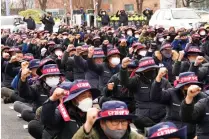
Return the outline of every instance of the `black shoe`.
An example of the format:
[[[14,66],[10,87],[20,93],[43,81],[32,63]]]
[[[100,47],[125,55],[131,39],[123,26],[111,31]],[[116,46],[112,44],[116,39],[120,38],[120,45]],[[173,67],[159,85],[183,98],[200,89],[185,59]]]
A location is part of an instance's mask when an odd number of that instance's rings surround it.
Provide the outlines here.
[[[4,98],[3,102],[4,100],[4,104],[12,103],[12,102],[10,98]]]

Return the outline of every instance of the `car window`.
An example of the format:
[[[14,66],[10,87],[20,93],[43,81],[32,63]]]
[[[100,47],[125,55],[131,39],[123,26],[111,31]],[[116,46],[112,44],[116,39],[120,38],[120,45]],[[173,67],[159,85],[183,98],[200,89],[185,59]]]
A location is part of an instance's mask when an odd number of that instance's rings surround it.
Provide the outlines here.
[[[165,11],[160,11],[157,16],[157,20],[163,20],[164,19]]]
[[[195,11],[191,10],[172,10],[171,12],[174,19],[200,19],[200,15],[199,17],[198,15]]]

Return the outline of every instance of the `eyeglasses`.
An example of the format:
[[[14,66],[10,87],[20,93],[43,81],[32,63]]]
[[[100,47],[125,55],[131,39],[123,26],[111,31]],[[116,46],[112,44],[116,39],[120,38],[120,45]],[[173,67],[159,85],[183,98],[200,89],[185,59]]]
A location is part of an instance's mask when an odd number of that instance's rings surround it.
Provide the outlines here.
[[[122,125],[123,126],[128,126],[129,122],[126,120],[107,120],[111,122],[110,123],[114,126],[118,126],[120,122]]]

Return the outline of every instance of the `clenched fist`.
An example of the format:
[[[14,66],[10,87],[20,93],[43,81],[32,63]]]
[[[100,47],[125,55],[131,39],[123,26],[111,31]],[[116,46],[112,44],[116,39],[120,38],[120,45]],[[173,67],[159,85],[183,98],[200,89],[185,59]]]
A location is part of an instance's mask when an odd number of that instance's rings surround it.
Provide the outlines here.
[[[107,86],[108,90],[112,91],[114,87],[114,83],[112,82],[113,83],[108,83]]]
[[[201,92],[201,88],[197,85],[192,85],[188,88],[187,93],[187,95],[185,100],[186,104],[191,104],[193,100],[194,97]]]
[[[23,68],[25,69],[22,69],[21,75],[21,79],[24,83],[26,79],[29,75],[30,77],[31,71],[27,68]]]
[[[90,108],[87,112],[87,116],[86,121],[84,125],[84,128],[87,133],[89,133],[92,128],[94,124],[97,119],[98,114],[99,110],[96,108]]]
[[[158,74],[156,78],[156,81],[159,82],[161,81],[162,77],[163,77],[167,74],[168,70],[164,67],[163,67],[159,69]]]
[[[88,48],[88,58],[92,58],[94,54],[94,46],[92,46]]]
[[[55,101],[61,99],[65,96],[68,95],[66,91],[65,93],[65,90],[61,88],[56,88],[53,93],[51,97],[50,98],[51,101]]]
[[[195,64],[193,65],[198,66],[205,60],[203,56],[197,56],[196,61],[195,59]]]
[[[128,68],[126,67],[130,64],[131,60],[129,57],[127,57],[123,59],[122,62],[122,68]]]

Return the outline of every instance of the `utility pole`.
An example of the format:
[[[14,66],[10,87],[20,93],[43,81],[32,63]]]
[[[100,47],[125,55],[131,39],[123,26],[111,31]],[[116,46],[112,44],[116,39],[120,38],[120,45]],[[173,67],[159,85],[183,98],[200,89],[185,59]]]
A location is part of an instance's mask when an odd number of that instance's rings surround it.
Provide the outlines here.
[[[94,27],[97,27],[96,19],[98,11],[97,13],[97,10],[98,2],[95,1],[97,0],[93,0],[94,8]]]
[[[71,18],[70,22],[71,21],[70,25],[72,26],[73,24],[73,11],[72,4],[72,0],[69,0],[70,6],[70,10]]]
[[[6,7],[6,16],[9,16],[10,14],[10,8],[9,3],[10,5],[10,0],[5,0],[6,5],[5,3]]]

